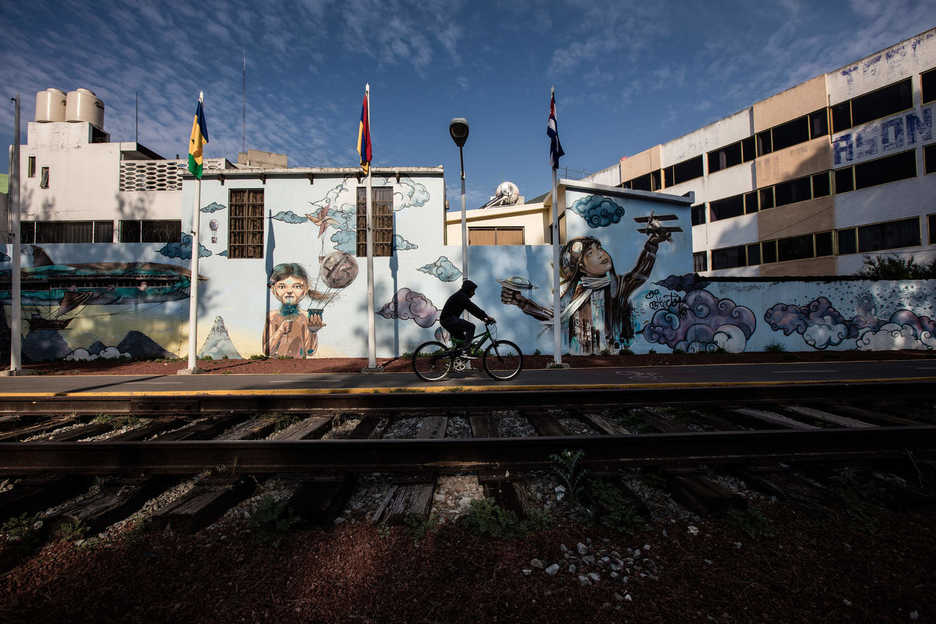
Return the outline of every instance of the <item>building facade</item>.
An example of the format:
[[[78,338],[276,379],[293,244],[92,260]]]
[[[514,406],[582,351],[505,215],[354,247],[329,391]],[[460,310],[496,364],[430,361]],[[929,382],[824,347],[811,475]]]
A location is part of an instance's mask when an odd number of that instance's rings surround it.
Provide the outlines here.
[[[833,71],[816,77],[679,138],[650,148],[619,162],[621,186],[680,195],[692,190],[698,202],[692,207],[694,269],[705,276],[851,275],[860,271],[869,255],[894,254],[920,262],[936,260],[936,158],[933,118],[936,111],[936,32],[936,28]]]

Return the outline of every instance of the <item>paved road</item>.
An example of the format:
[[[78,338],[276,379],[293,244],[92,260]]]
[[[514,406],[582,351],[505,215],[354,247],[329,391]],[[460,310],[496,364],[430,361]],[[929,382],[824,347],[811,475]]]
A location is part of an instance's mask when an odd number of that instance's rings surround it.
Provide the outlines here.
[[[323,373],[315,374],[239,375],[235,374],[130,376],[105,375],[14,377],[0,378],[0,398],[28,395],[40,397],[79,394],[83,396],[102,396],[136,394],[175,395],[208,394],[266,394],[350,392],[354,393],[398,391],[402,389],[421,391],[443,391],[457,387],[477,391],[496,391],[502,389],[554,389],[614,387],[624,388],[807,384],[837,382],[912,381],[922,383],[936,383],[936,361],[927,359],[882,361],[650,366],[625,368],[591,368],[523,371],[514,381],[497,382],[479,371],[463,373],[445,381],[431,384],[421,381],[413,373]]]

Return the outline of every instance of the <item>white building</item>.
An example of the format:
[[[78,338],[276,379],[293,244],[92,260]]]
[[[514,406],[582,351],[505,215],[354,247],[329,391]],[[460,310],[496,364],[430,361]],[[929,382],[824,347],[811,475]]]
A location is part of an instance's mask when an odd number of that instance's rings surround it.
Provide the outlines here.
[[[783,91],[716,122],[620,161],[620,182],[627,188],[657,191],[678,195],[694,190],[698,202],[693,209],[693,247],[696,270],[706,275],[848,275],[860,271],[867,255],[895,254],[924,262],[936,259],[936,204],[936,175],[933,118],[936,111],[936,28]]]

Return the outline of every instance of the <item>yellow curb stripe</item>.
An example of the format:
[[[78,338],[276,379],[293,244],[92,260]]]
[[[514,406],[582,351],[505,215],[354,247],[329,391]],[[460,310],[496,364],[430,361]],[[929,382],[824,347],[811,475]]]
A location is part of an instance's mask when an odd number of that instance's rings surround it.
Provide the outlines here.
[[[528,392],[574,390],[615,390],[672,389],[706,387],[746,387],[767,386],[772,387],[806,385],[890,383],[895,382],[936,382],[936,377],[907,377],[903,378],[877,378],[829,380],[700,382],[667,382],[651,383],[564,385],[439,386],[337,388],[220,390],[168,391],[91,392],[33,393],[0,393],[0,399],[11,398],[39,399],[44,398],[102,398],[125,397],[181,397],[218,396],[229,397],[363,395],[400,393],[420,393],[427,394],[523,391]]]

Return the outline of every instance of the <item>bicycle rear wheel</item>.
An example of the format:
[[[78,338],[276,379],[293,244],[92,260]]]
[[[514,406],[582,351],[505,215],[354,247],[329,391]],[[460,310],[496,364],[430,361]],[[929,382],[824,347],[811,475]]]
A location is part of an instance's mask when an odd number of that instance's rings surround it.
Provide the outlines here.
[[[413,369],[417,376],[426,381],[437,381],[443,379],[448,373],[452,365],[452,354],[448,347],[439,342],[431,341],[422,344],[417,348],[412,357]]]
[[[487,373],[492,377],[499,380],[507,380],[516,376],[522,368],[523,358],[522,353],[518,346],[512,342],[505,340],[498,340],[489,345],[483,355],[483,365]]]

